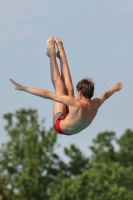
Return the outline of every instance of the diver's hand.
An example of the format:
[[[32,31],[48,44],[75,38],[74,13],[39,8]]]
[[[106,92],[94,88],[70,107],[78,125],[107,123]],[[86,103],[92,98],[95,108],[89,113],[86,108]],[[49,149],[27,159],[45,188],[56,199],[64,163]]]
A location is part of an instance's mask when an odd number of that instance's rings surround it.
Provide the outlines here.
[[[110,88],[111,89],[112,89],[116,91],[118,91],[122,89],[123,84],[120,82],[116,83],[115,85],[113,85],[110,83],[109,82]]]
[[[20,91],[24,91],[25,86],[23,86],[17,83],[11,79],[9,80],[15,85],[15,89]]]

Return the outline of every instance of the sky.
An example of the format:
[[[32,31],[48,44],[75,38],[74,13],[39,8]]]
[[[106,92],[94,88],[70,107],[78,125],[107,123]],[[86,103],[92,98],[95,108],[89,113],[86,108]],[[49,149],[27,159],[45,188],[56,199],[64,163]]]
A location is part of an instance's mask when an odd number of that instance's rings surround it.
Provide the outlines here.
[[[10,1],[6,0],[0,0],[0,67],[1,71],[0,76],[0,89],[1,93],[0,106],[0,144],[7,142],[9,139],[4,129],[5,122],[3,118],[4,114],[9,112],[13,113],[21,108],[31,108],[38,109],[39,119],[45,118],[45,125],[48,130],[52,125],[52,118],[53,102],[49,100],[44,99],[22,92],[14,90],[14,86],[10,83],[9,78],[10,78],[23,85],[36,88],[42,88],[54,92],[50,77],[49,59],[46,55],[46,41],[48,37],[52,35],[58,37],[63,41],[73,81],[74,88],[78,81],[85,77],[93,78],[95,85],[95,91],[94,98],[98,96],[103,92],[109,88],[109,83],[115,84],[120,81],[123,83],[123,89],[116,93],[101,106],[96,117],[91,125],[80,133],[69,137],[58,135],[58,143],[63,147],[55,150],[63,157],[62,148],[67,147],[73,143],[82,150],[86,156],[89,152],[88,147],[92,144],[92,140],[96,137],[98,133],[106,131],[115,131],[118,138],[123,134],[126,129],[133,129],[133,39],[133,0],[94,0],[73,1],[51,0],[25,0],[21,1],[15,0]]]

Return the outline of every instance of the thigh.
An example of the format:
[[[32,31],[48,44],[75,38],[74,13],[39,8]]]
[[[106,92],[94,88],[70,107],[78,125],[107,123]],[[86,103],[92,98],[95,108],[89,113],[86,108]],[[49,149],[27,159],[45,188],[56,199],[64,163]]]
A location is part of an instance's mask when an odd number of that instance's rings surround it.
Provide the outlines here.
[[[61,103],[55,102],[54,101],[53,114],[53,125],[58,118],[66,113],[66,108],[67,106]]]
[[[66,105],[62,103],[54,102],[53,111],[53,123],[55,123],[55,122],[58,118],[66,113],[66,108],[67,106]],[[66,92],[65,87],[63,82],[61,80],[60,84],[56,84],[56,86],[55,93],[59,95],[67,95]]]

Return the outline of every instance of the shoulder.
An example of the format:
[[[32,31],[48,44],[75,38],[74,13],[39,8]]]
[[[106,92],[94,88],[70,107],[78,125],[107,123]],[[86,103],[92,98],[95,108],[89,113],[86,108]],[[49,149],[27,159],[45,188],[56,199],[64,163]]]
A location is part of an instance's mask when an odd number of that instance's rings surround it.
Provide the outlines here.
[[[67,96],[68,99],[71,103],[72,104],[76,106],[80,106],[80,104],[79,100],[74,97],[70,96]]]
[[[98,98],[95,98],[91,101],[98,107],[100,107],[104,102],[104,98],[96,97]]]

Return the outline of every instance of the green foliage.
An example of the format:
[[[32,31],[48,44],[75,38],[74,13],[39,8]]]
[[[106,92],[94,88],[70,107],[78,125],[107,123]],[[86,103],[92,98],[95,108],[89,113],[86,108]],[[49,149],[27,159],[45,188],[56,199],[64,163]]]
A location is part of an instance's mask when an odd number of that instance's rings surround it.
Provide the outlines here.
[[[105,200],[133,200],[133,131],[127,129],[125,132],[118,140],[114,132],[108,131],[98,134],[90,148],[92,151],[90,158],[84,156],[80,149],[73,144],[68,148],[63,149],[65,154],[69,159],[68,164],[61,160],[59,156],[55,153],[54,148],[57,143],[57,135],[52,127],[46,132],[44,125],[44,120],[39,122],[37,110],[29,109],[21,109],[13,113],[9,113],[4,115],[6,122],[5,129],[10,139],[6,144],[3,144],[0,150],[0,200],[39,200],[43,199],[50,200]],[[119,146],[118,150],[116,151],[114,144]]]
[[[80,150],[74,145],[70,145],[70,148],[69,149],[67,148],[64,149],[65,154],[70,158],[70,162],[68,164],[68,170],[70,174],[70,176],[74,176],[80,174],[85,171],[85,170],[89,168],[89,158],[86,158]]]
[[[0,177],[0,200],[10,200],[9,193],[9,192],[4,183],[3,179]]]
[[[124,166],[128,166],[133,167],[133,131],[132,131],[128,129],[128,130],[125,131],[125,132],[119,140],[117,140],[118,145],[119,143],[120,149],[117,154],[117,158],[120,164]]]
[[[68,178],[56,177],[55,181],[56,185],[51,189],[50,194],[50,200],[73,200],[71,199],[80,200],[80,199],[87,200],[104,200],[102,199],[111,200],[133,200],[133,164],[132,166],[133,158],[133,133],[131,130],[127,130],[121,137],[118,141],[115,137],[115,132],[105,132],[98,134],[97,138],[93,139],[93,146],[90,147],[92,151],[92,155],[89,162],[83,171],[78,170],[77,176],[71,176]],[[71,145],[70,149],[65,149],[65,153],[70,156],[71,160],[69,164],[70,168],[72,169],[73,175],[77,172],[76,166],[82,169],[82,159],[84,164],[85,164],[83,155],[81,158],[81,163],[79,160],[81,153],[74,145]],[[119,143],[119,150],[115,152],[114,143]],[[87,158],[84,159],[87,160]]]
[[[116,160],[116,151],[115,153],[113,142],[116,142],[115,133],[113,132],[105,131],[107,132],[99,133],[97,137],[97,138],[93,140],[93,144],[95,144],[89,148],[92,150],[93,154],[92,153],[92,158],[91,158],[94,163],[97,162],[115,162]]]
[[[38,199],[42,199],[47,198],[47,191],[53,181],[53,177],[57,175],[58,171],[56,164],[58,157],[54,153],[53,149],[56,141],[56,132],[52,129],[46,132],[43,126],[44,122],[43,120],[41,125],[38,121],[37,111],[30,109],[28,110],[22,109],[14,114],[9,113],[3,116],[7,121],[5,128],[7,132],[10,137],[10,141],[4,145],[0,152],[1,153],[1,157],[0,161],[2,174],[5,184],[11,186],[10,193],[12,199],[31,199],[33,200]]]
[[[62,185],[60,185],[60,190],[56,191],[51,191],[51,195],[50,200],[74,200],[72,199],[79,200],[104,200],[102,199],[111,200],[132,200],[133,198],[133,168],[128,168],[121,166],[117,163],[111,163],[110,165],[103,163],[99,163],[101,164],[96,164],[95,167],[92,167],[88,170],[87,170],[82,174],[73,179],[69,178],[62,180]]]

